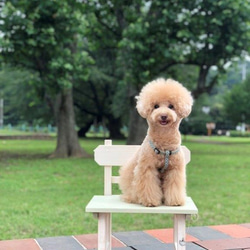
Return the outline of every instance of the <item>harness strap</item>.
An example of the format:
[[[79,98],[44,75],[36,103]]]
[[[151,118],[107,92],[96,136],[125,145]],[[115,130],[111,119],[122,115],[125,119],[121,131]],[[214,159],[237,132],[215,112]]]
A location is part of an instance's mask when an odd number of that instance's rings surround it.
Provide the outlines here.
[[[164,173],[165,170],[167,170],[169,163],[169,156],[177,153],[180,151],[180,145],[176,150],[170,151],[171,150],[162,151],[155,147],[155,146],[152,141],[149,140],[149,143],[151,147],[154,151],[156,154],[160,154],[165,155],[165,162],[164,167],[159,171],[162,173]]]

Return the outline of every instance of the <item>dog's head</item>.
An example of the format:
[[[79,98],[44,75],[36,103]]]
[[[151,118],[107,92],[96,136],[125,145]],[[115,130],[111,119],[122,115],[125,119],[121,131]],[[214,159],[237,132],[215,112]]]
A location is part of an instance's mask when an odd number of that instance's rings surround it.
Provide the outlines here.
[[[173,123],[182,119],[186,117],[190,114],[193,102],[193,99],[190,92],[180,83],[171,79],[166,80],[161,78],[150,82],[143,87],[140,93],[136,98],[137,99],[137,103],[136,107],[139,113],[142,117],[147,119],[149,122],[153,122],[158,124],[161,126],[165,126]]]

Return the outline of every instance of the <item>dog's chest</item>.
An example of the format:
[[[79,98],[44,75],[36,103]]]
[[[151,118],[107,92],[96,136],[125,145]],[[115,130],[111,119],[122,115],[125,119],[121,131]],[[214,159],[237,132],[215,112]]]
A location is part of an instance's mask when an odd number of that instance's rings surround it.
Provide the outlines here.
[[[159,174],[162,170],[163,168],[164,170],[165,164],[165,156],[163,155],[158,155],[156,156],[158,161],[156,165],[156,167],[159,172]]]
[[[166,170],[163,172],[162,173],[159,169],[158,173],[158,177],[160,182],[159,183],[161,188],[163,189],[163,187],[165,179],[166,174]]]
[[[158,167],[157,165],[158,170],[162,168],[164,168],[165,161],[165,157],[162,155],[158,155],[159,161]]]

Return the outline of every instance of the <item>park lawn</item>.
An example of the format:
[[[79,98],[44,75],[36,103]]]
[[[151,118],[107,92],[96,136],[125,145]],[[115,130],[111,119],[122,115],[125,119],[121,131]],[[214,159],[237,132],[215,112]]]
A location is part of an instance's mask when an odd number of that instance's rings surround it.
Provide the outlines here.
[[[0,140],[0,240],[20,238],[29,238],[65,235],[73,235],[97,232],[97,221],[91,214],[85,213],[85,206],[94,194],[103,194],[103,169],[94,162],[92,156],[86,159],[47,159],[57,144],[55,140],[46,141],[22,140]],[[188,195],[192,196],[199,209],[199,217],[188,222],[188,226],[193,226],[238,223],[249,223],[249,211],[250,189],[249,185],[250,169],[250,139],[236,141],[227,139],[226,143],[220,140],[210,143],[198,142],[188,137],[184,144],[192,151],[192,162],[187,166],[188,188]],[[113,231],[125,231],[172,227],[172,216],[164,215],[159,215],[113,214]],[[93,150],[102,140],[89,139],[80,141],[82,145],[89,154],[93,154]],[[125,141],[115,141],[117,145]],[[117,187],[114,192],[119,192]]]

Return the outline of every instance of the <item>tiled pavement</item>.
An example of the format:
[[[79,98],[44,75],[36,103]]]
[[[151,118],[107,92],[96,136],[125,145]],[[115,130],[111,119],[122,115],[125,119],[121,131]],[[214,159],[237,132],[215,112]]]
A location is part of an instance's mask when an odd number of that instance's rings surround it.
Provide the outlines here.
[[[215,250],[237,250],[239,249],[250,250],[250,223],[246,224],[238,224],[201,227],[191,227],[187,228],[186,249],[189,250],[202,250],[206,249]],[[85,234],[87,235],[69,236],[65,236],[42,238],[33,239],[13,240],[0,241],[0,250],[77,250],[90,249],[92,250],[97,249],[97,234]],[[117,250],[174,250],[172,241],[173,237],[173,229],[159,229],[157,230],[135,231],[113,233],[112,245],[112,249]]]

